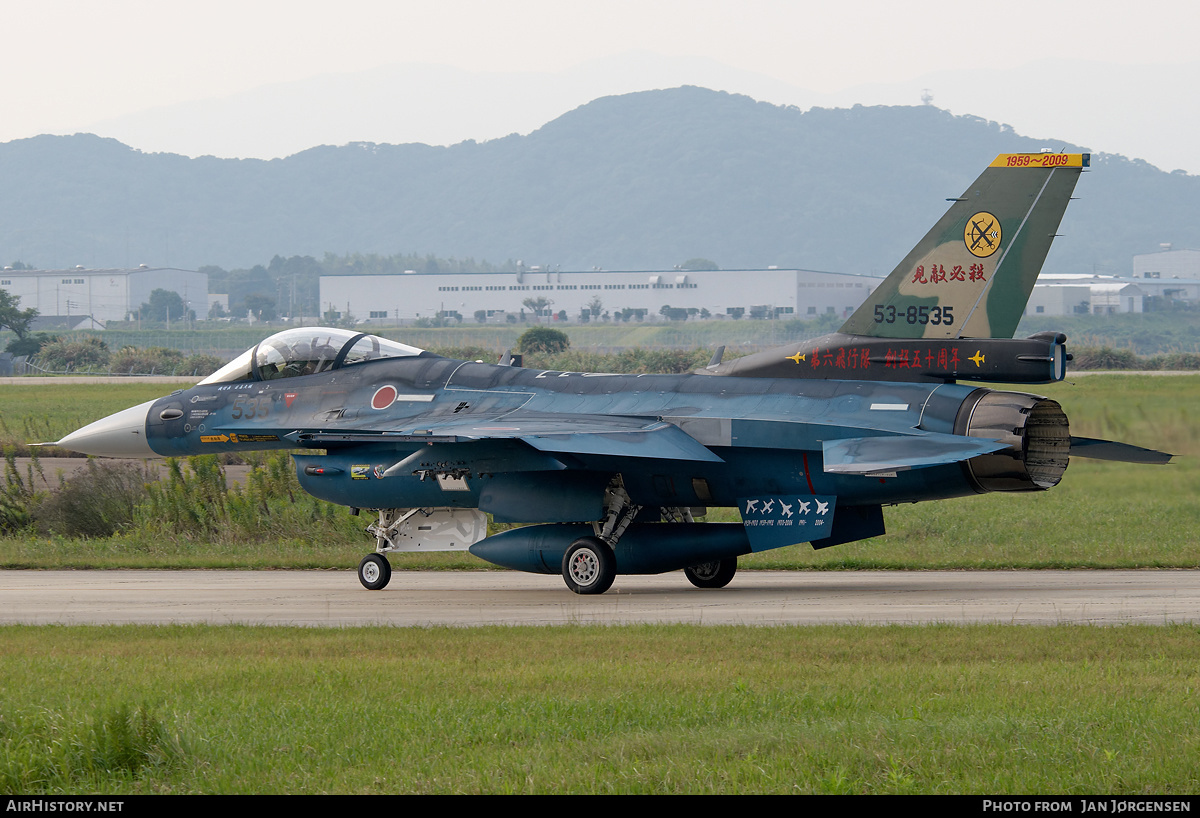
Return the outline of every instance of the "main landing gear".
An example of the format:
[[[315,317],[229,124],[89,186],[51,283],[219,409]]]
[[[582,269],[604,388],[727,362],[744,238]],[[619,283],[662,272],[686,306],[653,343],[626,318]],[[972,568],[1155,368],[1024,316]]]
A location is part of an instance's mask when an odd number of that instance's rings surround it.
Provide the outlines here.
[[[736,556],[693,566],[684,569],[685,576],[696,587],[706,589],[713,589],[725,587],[733,578],[736,572],[737,564]]]
[[[608,590],[614,582],[616,574],[616,561],[612,550],[607,543],[597,537],[585,537],[575,540],[564,554],[562,565],[562,573],[569,590],[582,595],[601,594]]]
[[[561,572],[568,589],[577,594],[586,595],[602,594],[611,588],[616,576],[616,560],[614,551],[621,538],[637,516],[642,507],[634,504],[624,488],[621,476],[617,474],[609,484],[605,493],[603,519],[593,524],[594,536],[581,537],[572,542],[564,554],[561,563]],[[724,588],[733,579],[737,568],[736,556],[690,566],[684,569],[685,576],[694,586],[704,589]],[[693,523],[692,510],[686,507],[661,507],[658,514],[665,523]]]
[[[616,475],[606,489],[604,500],[604,515],[601,521],[592,524],[596,536],[579,538],[572,543],[564,554],[561,566],[562,575],[568,588],[575,593],[583,595],[602,594],[612,586],[616,575],[616,561],[613,549],[642,507],[633,504],[623,485],[621,475]]]

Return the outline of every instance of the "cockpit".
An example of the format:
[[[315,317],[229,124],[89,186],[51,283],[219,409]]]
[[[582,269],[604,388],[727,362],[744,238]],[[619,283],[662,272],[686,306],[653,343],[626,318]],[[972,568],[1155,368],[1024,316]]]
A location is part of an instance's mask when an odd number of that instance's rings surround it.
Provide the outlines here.
[[[377,359],[421,355],[423,350],[376,336],[343,329],[316,327],[304,327],[286,330],[266,338],[199,383],[204,384],[273,380],[321,373]]]

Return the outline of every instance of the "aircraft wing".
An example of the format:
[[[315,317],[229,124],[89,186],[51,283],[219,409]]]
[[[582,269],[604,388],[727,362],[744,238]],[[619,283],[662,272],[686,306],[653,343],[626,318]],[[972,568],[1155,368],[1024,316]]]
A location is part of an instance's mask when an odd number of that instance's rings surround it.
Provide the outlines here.
[[[1007,444],[992,439],[933,433],[904,435],[886,435],[823,441],[824,471],[831,473],[864,475],[903,471],[916,468],[949,464],[1005,449]]]
[[[342,431],[300,432],[287,436],[302,445],[329,446],[393,442],[460,443],[482,440],[520,440],[537,450],[548,453],[584,454],[682,460],[719,463],[723,460],[677,426],[654,418],[589,414],[530,414],[510,415],[494,419],[482,419],[477,416],[442,419],[425,419],[419,428],[392,431],[359,428]]]

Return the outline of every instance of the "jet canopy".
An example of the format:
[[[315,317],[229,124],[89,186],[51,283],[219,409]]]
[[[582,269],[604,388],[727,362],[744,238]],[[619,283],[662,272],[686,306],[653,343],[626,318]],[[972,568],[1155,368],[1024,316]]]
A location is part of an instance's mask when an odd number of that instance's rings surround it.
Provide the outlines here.
[[[420,355],[423,350],[376,336],[343,329],[316,327],[303,327],[282,331],[265,339],[233,360],[201,382],[205,384],[270,380],[315,374],[377,359]]]

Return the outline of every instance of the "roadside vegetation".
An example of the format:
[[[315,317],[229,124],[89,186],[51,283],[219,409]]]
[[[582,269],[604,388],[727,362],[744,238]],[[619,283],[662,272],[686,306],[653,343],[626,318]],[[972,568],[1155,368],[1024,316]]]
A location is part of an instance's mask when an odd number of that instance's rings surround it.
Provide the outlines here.
[[[225,363],[221,357],[205,354],[186,355],[175,349],[160,347],[137,348],[129,345],[111,353],[106,342],[95,336],[84,336],[76,340],[57,338],[49,340],[32,355],[33,364],[39,373],[56,374],[161,375],[201,378],[213,372]]]

